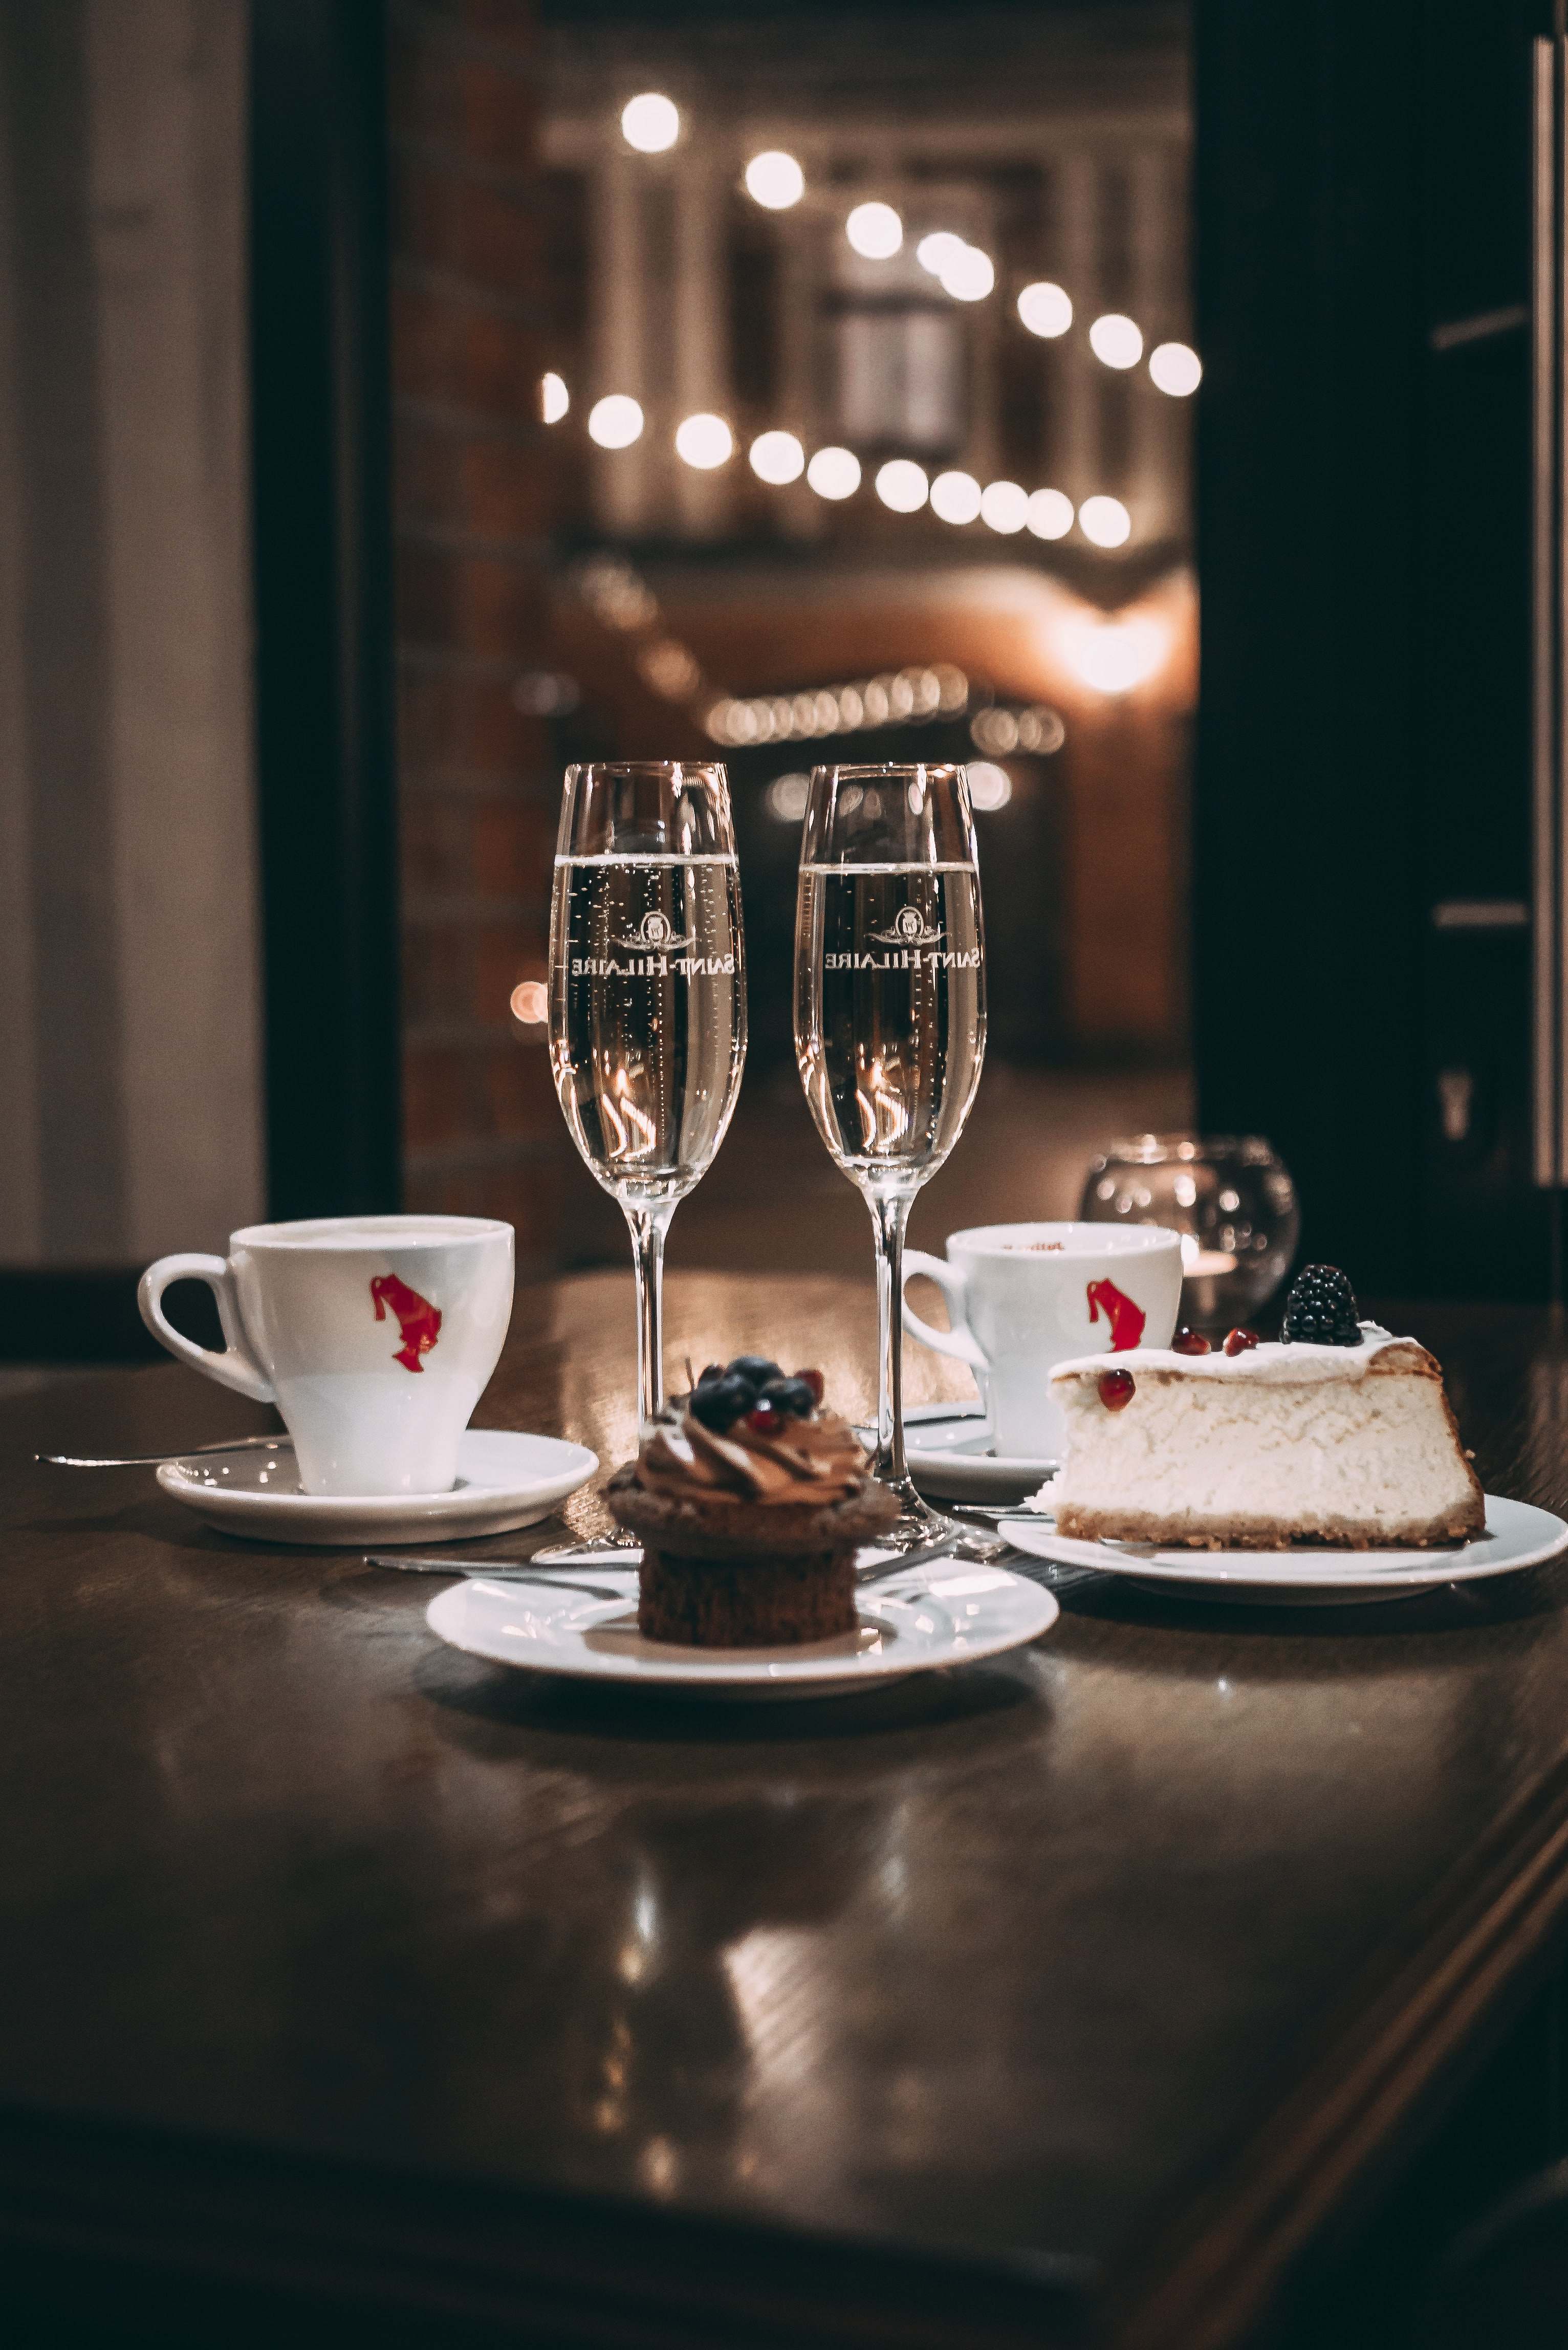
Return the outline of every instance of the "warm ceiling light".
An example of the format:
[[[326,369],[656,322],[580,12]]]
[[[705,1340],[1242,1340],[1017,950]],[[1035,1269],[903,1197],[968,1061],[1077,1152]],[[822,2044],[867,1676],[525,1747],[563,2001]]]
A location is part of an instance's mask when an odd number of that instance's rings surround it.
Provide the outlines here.
[[[835,501],[849,498],[858,488],[862,478],[859,460],[848,449],[828,445],[817,451],[811,459],[806,470],[806,479],[811,489],[824,498]]]
[[[990,528],[1005,535],[1012,535],[1023,529],[1027,519],[1029,502],[1028,494],[1017,484],[1004,480],[992,483],[985,488],[981,500],[981,516]]]
[[[893,459],[883,464],[875,477],[876,493],[883,504],[897,513],[907,514],[918,511],[926,504],[929,492],[928,476],[919,464],[909,459]]]
[[[569,394],[564,380],[556,372],[546,372],[541,380],[540,400],[543,421],[548,425],[561,421],[568,411],[570,404]]]
[[[1157,347],[1149,359],[1149,374],[1156,386],[1171,397],[1187,397],[1196,390],[1202,378],[1202,368],[1197,353],[1180,342],[1167,342]]]
[[[587,421],[588,435],[599,445],[607,449],[620,449],[629,446],[639,438],[643,430],[644,417],[640,405],[629,396],[615,394],[600,399],[590,411]]]
[[[1078,523],[1085,537],[1099,547],[1111,548],[1124,544],[1131,534],[1131,521],[1127,509],[1120,501],[1109,496],[1097,495],[1085,501],[1078,510]]]
[[[922,237],[916,247],[916,258],[920,267],[932,276],[940,277],[947,267],[968,249],[963,239],[952,232],[936,231]]]
[[[750,160],[744,172],[744,186],[753,200],[766,209],[780,211],[790,208],[801,200],[805,187],[805,174],[799,161],[786,151],[774,150],[760,152]]]
[[[929,501],[932,511],[943,521],[954,525],[965,525],[975,520],[981,511],[981,493],[980,484],[972,476],[963,471],[947,471],[939,475],[930,486]]]
[[[1103,621],[1085,618],[1064,623],[1058,639],[1063,657],[1082,682],[1102,694],[1117,695],[1129,691],[1154,675],[1163,663],[1168,650],[1168,633],[1160,622],[1148,615]]]
[[[904,238],[901,217],[894,208],[882,202],[867,202],[854,207],[846,223],[846,235],[853,250],[864,258],[874,260],[889,259],[899,252]]]
[[[1103,363],[1116,369],[1127,369],[1136,366],[1143,352],[1143,337],[1136,323],[1125,315],[1112,313],[1096,318],[1088,331],[1091,348]]]
[[[958,255],[950,257],[939,275],[944,291],[953,299],[967,302],[983,299],[991,294],[995,286],[995,270],[990,257],[978,247],[965,245]]]
[[[1071,299],[1061,286],[1050,281],[1039,281],[1025,286],[1017,298],[1017,309],[1021,321],[1030,332],[1042,338],[1052,338],[1064,334],[1071,326],[1074,313]]]
[[[1045,488],[1037,491],[1030,497],[1025,520],[1031,533],[1043,540],[1053,541],[1062,538],[1071,530],[1075,517],[1072,501],[1058,490]]]
[[[730,427],[723,418],[710,412],[699,412],[683,419],[675,434],[675,450],[684,463],[697,470],[711,470],[728,462],[733,452],[733,437]]]
[[[673,146],[680,136],[680,120],[677,106],[665,95],[647,91],[633,97],[624,107],[620,118],[621,131],[628,145],[638,151],[647,153],[664,152]]]
[[[772,485],[785,485],[797,480],[805,468],[805,452],[799,438],[785,431],[769,431],[753,441],[749,452],[750,465],[760,480]]]

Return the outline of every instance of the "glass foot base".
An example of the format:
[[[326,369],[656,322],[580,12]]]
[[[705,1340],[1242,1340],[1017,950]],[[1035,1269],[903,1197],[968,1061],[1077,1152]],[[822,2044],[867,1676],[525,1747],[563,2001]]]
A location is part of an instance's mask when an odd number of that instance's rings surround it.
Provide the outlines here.
[[[899,1480],[883,1476],[877,1480],[900,1501],[900,1516],[889,1529],[877,1535],[871,1548],[892,1562],[918,1552],[934,1552],[945,1546],[956,1557],[972,1560],[989,1560],[1002,1556],[1010,1546],[1005,1540],[931,1507],[919,1493],[909,1477]]]

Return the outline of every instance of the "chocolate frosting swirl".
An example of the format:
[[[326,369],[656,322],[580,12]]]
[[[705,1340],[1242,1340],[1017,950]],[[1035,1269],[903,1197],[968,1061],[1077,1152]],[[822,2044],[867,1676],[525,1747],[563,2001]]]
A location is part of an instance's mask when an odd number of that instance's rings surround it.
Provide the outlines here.
[[[824,1505],[846,1499],[864,1485],[867,1459],[847,1421],[826,1409],[787,1423],[787,1436],[763,1436],[738,1420],[723,1436],[706,1428],[687,1410],[673,1421],[661,1423],[639,1449],[636,1478],[648,1492],[686,1502],[706,1496],[745,1499],[762,1505]]]

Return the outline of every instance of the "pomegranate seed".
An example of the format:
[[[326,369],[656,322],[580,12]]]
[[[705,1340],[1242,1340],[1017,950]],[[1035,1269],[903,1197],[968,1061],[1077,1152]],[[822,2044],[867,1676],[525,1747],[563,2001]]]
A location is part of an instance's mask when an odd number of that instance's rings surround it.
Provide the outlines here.
[[[1108,1410],[1120,1410],[1129,1403],[1135,1392],[1135,1382],[1132,1373],[1124,1369],[1112,1369],[1101,1375],[1097,1386],[1102,1402]]]
[[[1231,1330],[1224,1341],[1224,1351],[1227,1357],[1234,1357],[1257,1347],[1260,1342],[1256,1333],[1249,1329],[1239,1327]]]
[[[1188,1356],[1202,1356],[1211,1351],[1210,1343],[1207,1336],[1184,1325],[1178,1329],[1171,1343],[1173,1351]]]

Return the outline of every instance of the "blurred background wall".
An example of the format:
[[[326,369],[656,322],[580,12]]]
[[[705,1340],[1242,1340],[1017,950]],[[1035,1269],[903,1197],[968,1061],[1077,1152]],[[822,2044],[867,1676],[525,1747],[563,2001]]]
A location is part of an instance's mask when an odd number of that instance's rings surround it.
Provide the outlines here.
[[[174,1247],[210,1248],[264,1208],[255,833],[252,753],[245,276],[245,10],[226,0],[5,0],[0,5],[0,1264],[14,1268],[120,1266]]]

